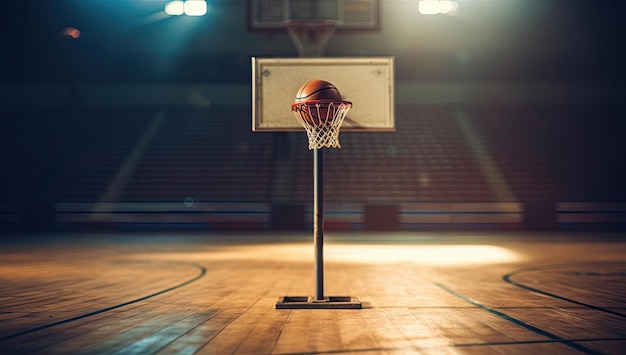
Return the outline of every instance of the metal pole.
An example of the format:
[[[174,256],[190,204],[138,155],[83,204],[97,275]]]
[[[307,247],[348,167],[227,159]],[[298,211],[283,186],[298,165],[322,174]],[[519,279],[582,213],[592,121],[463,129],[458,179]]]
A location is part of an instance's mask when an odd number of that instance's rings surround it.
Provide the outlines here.
[[[324,282],[323,259],[323,202],[323,149],[313,149],[314,159],[313,158],[314,169],[314,189],[313,220],[314,226],[313,226],[315,253],[315,269],[316,289],[315,300],[324,300]]]

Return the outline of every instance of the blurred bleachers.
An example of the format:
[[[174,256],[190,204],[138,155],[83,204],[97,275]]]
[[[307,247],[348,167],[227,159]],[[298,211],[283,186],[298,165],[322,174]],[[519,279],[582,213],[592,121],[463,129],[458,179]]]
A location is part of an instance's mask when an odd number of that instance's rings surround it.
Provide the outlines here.
[[[72,121],[73,126],[59,132],[49,132],[67,139],[69,135],[82,137],[67,151],[66,163],[58,167],[57,178],[54,182],[54,187],[50,193],[54,202],[93,202],[99,200],[124,162],[128,157],[153,117],[155,113],[151,110],[120,108],[116,109],[102,109],[82,110],[78,113],[67,114],[75,117]],[[57,122],[63,122],[68,117],[56,117]]]
[[[196,212],[193,222],[231,218],[234,226],[252,215],[254,222],[250,228],[267,228],[272,206],[276,204],[309,206],[312,200],[312,153],[307,149],[306,133],[252,133],[250,127],[250,108],[246,106],[220,106],[208,108],[125,109],[34,110],[8,117],[3,124],[4,141],[2,214],[13,223],[20,223],[21,210],[34,209],[42,214],[48,206],[70,222],[87,218],[91,213],[107,213],[108,222],[122,217],[121,212],[170,213],[174,221],[184,212]],[[624,151],[624,128],[619,111],[594,108],[497,106],[454,108],[404,105],[396,108],[396,132],[341,133],[342,149],[325,150],[325,199],[331,206],[349,206],[330,213],[363,223],[366,205],[396,206],[416,220],[415,213],[428,213],[429,208],[450,213],[462,211],[464,220],[473,213],[522,213],[525,206],[538,206],[542,209],[569,211],[568,221],[587,209],[602,212],[608,205],[590,205],[609,202],[613,220],[624,214],[620,203],[626,202],[623,183],[626,179]],[[488,176],[494,169],[501,178],[500,182]],[[510,192],[504,195],[497,192],[498,183]],[[522,219],[508,215],[509,219],[518,224]],[[33,137],[31,142],[20,141],[19,137]]]
[[[568,151],[559,152],[556,148],[560,144],[570,145],[567,136],[569,129],[559,117],[561,113],[550,110],[545,111],[539,110],[534,112],[524,108],[485,108],[473,110],[470,114],[473,122],[488,150],[494,159],[517,200],[527,202],[539,202],[579,200],[584,197],[580,180],[580,171],[576,171],[558,163]]]
[[[492,107],[469,110],[472,119],[488,149],[494,157],[519,201],[527,202],[556,201],[626,201],[624,181],[626,177],[626,159],[623,153],[626,149],[626,142],[623,138],[626,133],[626,125],[623,120],[623,111],[614,108],[580,105],[544,107],[521,106],[507,107]]]
[[[167,201],[178,202],[188,198],[198,201],[268,201],[273,165],[271,153],[272,143],[270,135],[254,134],[250,131],[249,112],[239,107],[192,111],[177,111],[169,113],[150,144],[143,153],[134,173],[126,185],[120,199],[124,201]]]
[[[343,148],[339,150],[329,150],[325,155],[325,186],[327,199],[333,201],[388,203],[417,201],[424,202],[494,201],[493,197],[465,139],[455,123],[450,110],[441,108],[399,107],[396,112],[396,132],[344,133],[339,137]],[[310,160],[306,151],[300,151],[299,160],[308,162],[299,166],[297,197],[304,200],[311,195],[312,178]]]

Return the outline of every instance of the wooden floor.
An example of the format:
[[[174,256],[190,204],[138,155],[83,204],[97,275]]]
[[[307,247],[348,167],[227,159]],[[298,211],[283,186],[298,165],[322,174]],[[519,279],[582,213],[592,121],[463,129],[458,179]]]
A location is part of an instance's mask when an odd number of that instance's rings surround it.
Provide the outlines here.
[[[415,354],[626,354],[626,236],[613,234],[441,233],[416,233],[360,234],[326,234],[325,254],[325,295],[355,296],[364,304],[362,310],[284,310],[274,308],[280,296],[314,295],[313,248],[310,235],[268,234],[188,234],[122,235],[84,234],[10,237],[0,243],[0,354],[85,354]]]

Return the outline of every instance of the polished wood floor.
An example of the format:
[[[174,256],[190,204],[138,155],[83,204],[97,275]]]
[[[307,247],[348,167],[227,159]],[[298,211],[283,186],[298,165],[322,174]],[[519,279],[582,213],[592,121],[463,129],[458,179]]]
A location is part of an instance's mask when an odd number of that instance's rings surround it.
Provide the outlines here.
[[[300,234],[86,234],[23,236],[5,236],[0,245],[0,354],[77,354],[395,354],[626,354],[626,235],[595,233],[421,233],[327,233],[325,248],[325,295],[356,296],[362,303],[363,309],[275,309],[277,298],[288,295],[314,295],[313,248],[310,235]]]

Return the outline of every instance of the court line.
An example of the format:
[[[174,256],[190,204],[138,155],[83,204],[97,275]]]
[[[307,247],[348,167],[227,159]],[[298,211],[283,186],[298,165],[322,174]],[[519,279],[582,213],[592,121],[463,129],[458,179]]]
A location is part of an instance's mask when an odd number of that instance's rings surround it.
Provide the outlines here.
[[[434,284],[447,292],[481,309],[486,311],[535,333],[541,335],[558,342],[571,348],[588,354],[601,354],[601,353],[576,343],[571,340],[562,338],[556,335],[508,315],[486,306],[445,286],[439,283]]]
[[[592,263],[576,263],[560,264],[546,265],[526,268],[517,270],[503,276],[503,280],[508,283],[527,290],[564,301],[607,313],[621,317],[626,318],[626,314],[586,303],[552,293],[535,288],[512,280],[512,277],[517,274],[525,273],[535,271],[542,271],[567,266],[577,266],[605,264],[623,264],[621,263],[599,263],[596,262]]]
[[[202,278],[207,272],[206,268],[198,264],[189,262],[160,262],[158,263],[174,264],[181,264],[193,266],[200,269],[200,274],[182,283],[143,297],[133,300],[98,310],[62,320],[28,329],[15,333],[0,337],[0,342],[35,332],[68,323],[86,318],[113,310],[123,307],[146,300],[183,287],[192,283]],[[157,263],[153,261],[117,261],[113,263]]]

